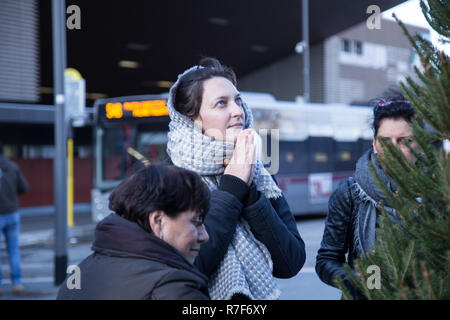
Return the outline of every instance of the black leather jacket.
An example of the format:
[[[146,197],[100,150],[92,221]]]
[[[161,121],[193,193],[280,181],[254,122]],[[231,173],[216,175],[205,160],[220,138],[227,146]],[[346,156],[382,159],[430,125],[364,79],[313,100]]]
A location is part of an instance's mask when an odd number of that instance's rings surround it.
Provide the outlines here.
[[[355,299],[362,299],[364,298],[350,283],[342,265],[346,262],[353,267],[353,261],[359,256],[359,252],[355,247],[353,239],[356,213],[359,209],[359,204],[352,192],[351,187],[355,180],[351,177],[341,181],[337,188],[331,196],[328,203],[328,213],[325,224],[325,228],[321,245],[316,260],[316,271],[320,279],[329,285],[336,287],[334,279],[337,274],[341,277]]]

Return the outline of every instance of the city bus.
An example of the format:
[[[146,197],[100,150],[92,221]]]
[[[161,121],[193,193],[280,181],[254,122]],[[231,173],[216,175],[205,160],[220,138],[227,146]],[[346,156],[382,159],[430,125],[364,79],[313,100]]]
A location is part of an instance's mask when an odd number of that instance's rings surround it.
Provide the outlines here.
[[[357,160],[371,145],[372,133],[369,127],[371,108],[338,104],[325,104],[279,101],[269,94],[241,92],[242,98],[252,110],[254,117],[254,128],[262,137],[262,161],[282,189],[294,215],[326,214],[328,198],[341,180],[352,175]],[[131,96],[97,100],[94,105],[94,155],[92,199],[92,214],[94,221],[99,221],[109,213],[108,198],[112,190],[141,163],[158,164],[168,157],[166,150],[169,119],[166,105],[168,94]]]
[[[93,165],[93,187],[91,191],[92,211],[93,221],[99,221],[109,213],[108,204],[108,198],[112,190],[128,175],[134,170],[140,161],[147,161],[153,164],[159,163],[167,158],[166,147],[169,118],[166,105],[167,101],[167,93],[159,95],[148,95],[132,96],[95,100],[94,107],[93,146],[94,150]]]

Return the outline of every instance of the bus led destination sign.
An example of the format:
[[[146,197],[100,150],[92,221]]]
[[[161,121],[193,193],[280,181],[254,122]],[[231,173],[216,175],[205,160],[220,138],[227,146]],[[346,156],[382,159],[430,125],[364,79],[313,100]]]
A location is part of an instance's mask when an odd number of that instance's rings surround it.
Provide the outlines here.
[[[143,101],[135,101],[115,102],[107,103],[105,109],[105,115],[107,119],[113,119],[134,118],[155,117],[164,116],[168,115],[168,110],[166,104],[166,100],[145,100]]]

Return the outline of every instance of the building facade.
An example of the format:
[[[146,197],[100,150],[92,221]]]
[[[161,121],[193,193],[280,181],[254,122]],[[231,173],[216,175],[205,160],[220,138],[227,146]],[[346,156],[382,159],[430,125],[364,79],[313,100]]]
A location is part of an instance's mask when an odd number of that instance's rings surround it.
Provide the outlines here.
[[[381,29],[368,29],[365,22],[350,28],[328,38],[322,42],[311,46],[310,55],[310,102],[355,104],[366,105],[370,99],[380,96],[388,86],[396,85],[407,76],[414,76],[413,68],[416,63],[417,57],[413,50],[411,45],[399,26],[395,21],[383,19],[381,23]],[[293,54],[268,66],[239,79],[239,90],[244,91],[266,92],[274,95],[277,99],[293,101],[303,95],[302,82],[302,55]],[[408,31],[412,34],[419,33],[427,37],[429,33],[428,29],[407,25]]]

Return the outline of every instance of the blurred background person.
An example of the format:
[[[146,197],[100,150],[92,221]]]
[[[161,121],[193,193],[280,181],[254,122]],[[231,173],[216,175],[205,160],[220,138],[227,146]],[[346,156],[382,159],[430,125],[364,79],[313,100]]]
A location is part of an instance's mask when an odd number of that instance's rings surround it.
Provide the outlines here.
[[[413,133],[411,121],[415,113],[408,100],[398,95],[389,98],[374,100],[373,119],[372,127],[374,131],[374,136],[372,146],[357,162],[354,176],[341,181],[337,188],[330,197],[328,204],[328,210],[323,237],[316,261],[316,272],[322,281],[332,286],[336,286],[334,280],[337,275],[341,277],[355,299],[364,299],[360,292],[350,284],[343,267],[345,261],[353,268],[353,261],[361,255],[370,251],[376,239],[375,229],[378,225],[378,218],[381,211],[379,203],[382,203],[390,218],[396,223],[400,222],[397,212],[388,205],[387,198],[380,189],[370,171],[368,163],[372,163],[378,175],[391,192],[396,193],[397,185],[379,164],[377,157],[382,156],[383,152],[379,139],[390,140],[411,162],[416,160],[407,146],[407,142],[415,149],[416,145],[412,138]]]
[[[208,235],[203,225],[203,221],[208,211],[210,194],[207,187],[197,174],[187,170],[173,166],[158,165],[145,167],[127,178],[116,187],[109,198],[109,208],[114,212],[98,223],[92,248],[94,252],[80,263],[80,289],[70,289],[65,281],[60,288],[56,299],[113,299],[186,300],[209,299],[207,287],[207,278],[192,264],[200,249],[200,244],[208,240]]]
[[[18,166],[6,158],[3,154],[3,146],[0,141],[0,244],[2,241],[2,233],[6,241],[6,246],[8,254],[13,293],[19,294],[25,290],[21,282],[21,260],[19,243],[20,223],[20,216],[18,212],[18,195],[25,193],[28,189],[28,185]],[[1,260],[0,261],[0,295],[2,292],[2,283]]]
[[[203,58],[199,64],[185,71],[171,88],[169,94],[168,106],[170,119],[167,150],[171,162],[177,166],[192,170],[200,174],[212,192],[211,199],[211,208],[204,222],[211,241],[202,245],[195,265],[210,278],[209,291],[212,299],[276,299],[280,296],[274,277],[287,278],[295,276],[301,269],[305,261],[305,247],[288,204],[276,182],[263,166],[258,156],[259,137],[252,128],[253,118],[251,111],[243,102],[236,87],[236,78],[233,70],[222,65],[218,60],[211,58]]]

